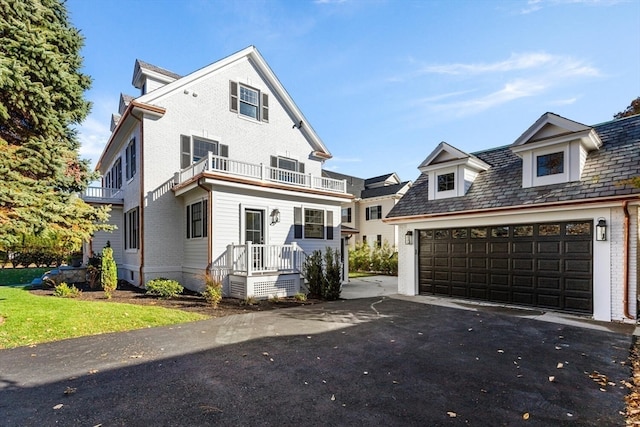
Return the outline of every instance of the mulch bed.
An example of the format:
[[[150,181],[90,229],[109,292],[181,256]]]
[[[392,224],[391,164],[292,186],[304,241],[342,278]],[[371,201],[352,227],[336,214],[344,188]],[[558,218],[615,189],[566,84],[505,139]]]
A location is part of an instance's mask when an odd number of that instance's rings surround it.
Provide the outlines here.
[[[216,318],[225,316],[250,312],[263,311],[314,304],[322,301],[311,298],[306,301],[299,301],[293,298],[282,298],[276,301],[270,300],[258,300],[253,304],[248,304],[243,300],[232,298],[223,298],[215,309],[198,294],[185,289],[184,293],[178,297],[167,299],[162,299],[144,294],[145,290],[131,285],[125,282],[120,282],[111,299],[107,299],[102,290],[92,290],[88,286],[74,285],[83,291],[78,300],[136,304],[141,305],[148,305],[199,313],[207,316]],[[53,289],[47,288],[30,289],[33,294],[45,296],[53,296]]]

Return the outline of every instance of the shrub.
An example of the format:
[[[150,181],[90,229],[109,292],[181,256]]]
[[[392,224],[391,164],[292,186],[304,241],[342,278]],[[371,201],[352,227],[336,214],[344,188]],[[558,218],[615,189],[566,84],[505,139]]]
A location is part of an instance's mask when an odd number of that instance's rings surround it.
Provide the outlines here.
[[[80,296],[82,291],[72,285],[70,287],[67,283],[63,282],[56,286],[55,287],[53,296],[64,298],[76,298]]]
[[[322,252],[319,250],[314,250],[312,254],[305,259],[303,266],[303,275],[309,286],[309,290],[310,294],[322,298],[323,277],[324,279]]]
[[[182,293],[184,289],[177,281],[163,278],[158,278],[147,282],[145,286],[147,290],[146,294],[156,296],[162,298],[172,298]]]
[[[223,289],[222,288],[222,282],[214,277],[208,272],[204,275],[205,283],[205,288],[202,295],[207,302],[212,305],[214,309],[217,308],[218,303],[222,300]]]
[[[107,299],[111,298],[113,293],[117,287],[117,267],[114,259],[113,258],[113,250],[109,247],[105,247],[102,252],[101,268],[102,272],[101,277],[101,284]]]
[[[381,246],[376,246],[372,249],[367,243],[360,243],[356,245],[355,249],[349,251],[349,256],[350,270],[362,272],[373,272],[392,275],[397,275],[398,267],[398,262],[397,253],[394,247],[385,240]]]
[[[329,247],[326,248],[324,259],[324,276],[322,293],[323,299],[331,301],[339,299],[341,291],[342,273],[342,265],[340,259],[340,254],[338,250],[333,250]]]
[[[311,295],[327,300],[334,300],[338,299],[341,291],[341,286],[342,266],[340,260],[340,252],[327,246],[323,257],[322,251],[318,250],[314,251],[305,261],[303,265],[303,275],[309,286],[309,291]]]
[[[299,292],[294,295],[294,299],[297,301],[301,301],[303,302],[307,300],[307,295],[303,293]]]
[[[245,305],[252,306],[258,304],[258,300],[254,297],[256,296],[247,296],[241,303],[241,305]]]

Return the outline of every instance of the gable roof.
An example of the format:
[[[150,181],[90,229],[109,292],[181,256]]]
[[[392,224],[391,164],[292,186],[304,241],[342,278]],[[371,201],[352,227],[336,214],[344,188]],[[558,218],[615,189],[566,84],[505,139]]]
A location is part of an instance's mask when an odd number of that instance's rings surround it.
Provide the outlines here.
[[[448,199],[428,200],[428,174],[423,173],[394,207],[387,216],[388,219],[407,219],[411,217],[424,217],[523,207],[533,207],[557,204],[574,204],[640,196],[640,188],[635,188],[629,184],[621,184],[621,181],[640,175],[640,115],[595,125],[591,128],[596,132],[602,142],[602,147],[588,154],[580,181],[525,188],[522,188],[522,159],[512,152],[510,145],[475,153],[477,157],[491,166],[488,170],[480,172],[466,195]]]
[[[134,71],[132,79],[132,83],[134,87],[139,88],[142,86],[142,78],[143,74],[148,74],[152,75],[159,80],[167,83],[181,78],[183,76],[165,69],[143,61],[138,59],[135,60]]]
[[[400,182],[399,178],[395,172],[391,173],[389,173],[384,175],[376,176],[378,177],[369,178],[365,179],[365,186],[373,186],[376,184],[382,184],[388,180],[392,180],[396,183]]]
[[[365,188],[362,192],[360,197],[363,199],[388,196],[394,195],[403,190],[407,186],[411,184],[411,181],[406,181],[396,184],[388,185],[370,188]]]
[[[323,169],[322,172],[322,176],[329,178],[341,180],[345,180],[347,186],[346,191],[350,194],[357,198],[361,198],[361,193],[365,187],[365,180],[360,178]]]
[[[544,114],[531,126],[511,145],[512,149],[516,154],[522,151],[528,150],[528,146],[543,146],[546,144],[555,144],[578,138],[584,146],[589,150],[597,149],[603,144],[594,129],[589,126],[576,122],[553,113],[548,112]]]
[[[423,162],[419,165],[418,169],[422,172],[426,172],[440,167],[444,164],[467,164],[479,170],[486,170],[490,166],[474,155],[466,153],[458,149],[443,141],[438,144],[438,145]]]
[[[347,184],[347,192],[355,196],[353,197],[362,199],[388,196],[396,194],[401,191],[407,186],[411,184],[411,181],[399,182],[399,178],[395,172],[371,178],[365,179],[360,178],[327,170],[323,170],[322,175],[326,177],[341,180],[345,180]],[[394,178],[395,184],[387,185],[381,185],[386,181],[392,177]]]
[[[223,68],[241,60],[249,60],[268,85],[273,95],[280,101],[294,123],[302,123],[298,128],[311,144],[314,150],[314,155],[323,159],[328,159],[332,156],[320,138],[304,116],[277,77],[266,62],[255,46],[250,46],[244,49],[182,77],[178,76],[176,80],[169,82],[165,85],[137,98],[138,102],[145,104],[153,104],[170,94],[183,90],[195,81],[212,74]]]

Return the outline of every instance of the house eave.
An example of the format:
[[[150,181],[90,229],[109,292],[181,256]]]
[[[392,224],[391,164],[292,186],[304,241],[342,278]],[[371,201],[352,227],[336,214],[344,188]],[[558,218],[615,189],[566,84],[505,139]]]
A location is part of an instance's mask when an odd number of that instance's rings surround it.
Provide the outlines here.
[[[536,212],[542,210],[549,210],[566,211],[586,207],[613,207],[624,201],[630,202],[631,205],[640,205],[640,195],[625,195],[611,197],[587,199],[579,201],[566,201],[510,206],[495,208],[426,214],[382,218],[384,223],[395,224],[411,223],[419,221],[424,221],[432,219],[451,218],[480,217],[485,216],[498,215],[517,212],[524,213]]]

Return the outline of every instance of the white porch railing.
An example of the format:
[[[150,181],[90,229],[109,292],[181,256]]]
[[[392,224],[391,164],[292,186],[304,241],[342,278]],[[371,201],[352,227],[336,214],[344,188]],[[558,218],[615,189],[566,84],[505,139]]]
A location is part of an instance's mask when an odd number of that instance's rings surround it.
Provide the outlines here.
[[[254,164],[231,159],[224,157],[216,156],[209,152],[208,156],[203,158],[199,161],[175,174],[175,180],[178,185],[204,172],[213,172],[226,174],[263,181],[280,183],[299,187],[303,187],[339,193],[346,193],[346,181],[329,178],[296,172],[284,169],[276,168],[262,164]]]
[[[239,274],[249,276],[257,274],[271,273],[275,272],[282,273],[300,273],[305,259],[305,253],[296,243],[279,245],[257,244],[251,242],[247,242],[243,245],[228,245],[226,254],[227,258],[226,266],[229,274]]]
[[[97,187],[89,187],[80,194],[80,197],[87,202],[93,201],[98,202],[122,203],[123,199],[123,193],[122,189],[115,188]]]

